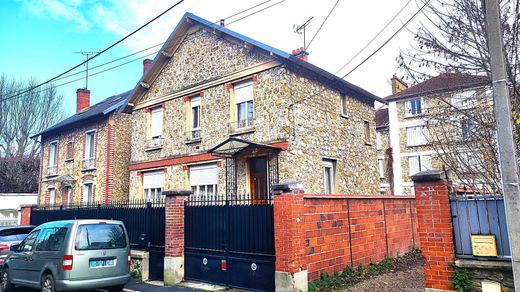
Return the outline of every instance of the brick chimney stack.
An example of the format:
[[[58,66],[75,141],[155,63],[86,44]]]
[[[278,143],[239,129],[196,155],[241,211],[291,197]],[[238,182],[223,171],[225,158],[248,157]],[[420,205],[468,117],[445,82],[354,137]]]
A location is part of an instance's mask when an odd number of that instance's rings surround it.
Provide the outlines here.
[[[89,107],[90,105],[90,90],[81,88],[79,90],[78,88],[76,92],[77,96],[77,112],[79,112]]]
[[[144,59],[143,62],[143,75],[145,74],[148,69],[149,66],[151,65],[152,61],[151,59]]]
[[[309,53],[305,51],[303,47],[301,47],[297,49],[292,51],[292,55],[297,57],[305,61],[308,61],[308,57]]]
[[[408,85],[399,78],[398,77],[394,75],[391,79],[392,92],[392,96],[393,95],[402,91],[408,88]]]

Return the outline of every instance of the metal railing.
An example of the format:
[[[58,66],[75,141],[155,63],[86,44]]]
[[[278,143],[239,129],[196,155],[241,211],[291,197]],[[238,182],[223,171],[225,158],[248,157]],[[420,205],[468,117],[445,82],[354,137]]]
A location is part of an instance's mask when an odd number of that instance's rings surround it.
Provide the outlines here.
[[[87,158],[82,160],[82,169],[94,169],[95,167],[95,158]]]
[[[201,139],[201,135],[202,133],[201,129],[193,129],[185,132],[186,141],[188,142],[193,141],[197,141]]]
[[[456,257],[461,258],[482,259],[482,257],[477,257],[473,255],[471,239],[472,235],[493,235],[496,241],[497,255],[496,259],[505,260],[510,260],[511,255],[510,250],[508,232],[505,211],[504,201],[502,196],[490,195],[465,195],[450,196],[450,204],[453,228]]]
[[[48,166],[47,169],[47,174],[50,175],[56,175],[57,173],[57,166],[55,165],[53,166]]]
[[[161,137],[157,137],[150,139],[146,141],[146,146],[144,146],[148,149],[161,148],[164,144],[164,139]]]
[[[234,132],[251,129],[255,126],[255,122],[254,118],[250,118],[250,119],[239,120],[239,121],[232,122],[229,124],[231,133],[232,132]]]

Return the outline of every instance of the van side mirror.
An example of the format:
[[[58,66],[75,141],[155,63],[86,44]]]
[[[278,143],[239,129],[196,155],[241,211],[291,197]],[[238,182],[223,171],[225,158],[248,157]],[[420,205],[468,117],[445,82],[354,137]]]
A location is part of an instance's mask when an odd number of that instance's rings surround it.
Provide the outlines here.
[[[14,244],[10,246],[10,251],[15,252],[19,251],[19,249],[20,245],[18,244]]]

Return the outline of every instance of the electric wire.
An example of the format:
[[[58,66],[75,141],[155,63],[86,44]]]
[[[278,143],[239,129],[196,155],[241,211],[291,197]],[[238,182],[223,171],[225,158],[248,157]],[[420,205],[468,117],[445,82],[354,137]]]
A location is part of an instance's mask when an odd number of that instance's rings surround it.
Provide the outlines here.
[[[230,25],[246,18],[254,15],[258,13],[263,11],[280,4],[288,0],[282,0],[280,1],[265,7],[261,9],[251,13],[247,15],[232,21],[227,24],[228,25]]]
[[[324,20],[321,24],[320,26],[312,38],[309,42],[310,43],[306,46],[305,50],[308,50],[311,45],[316,37],[320,32],[323,27],[329,18],[333,11],[334,11],[340,0],[337,0],[335,4],[333,6]]]

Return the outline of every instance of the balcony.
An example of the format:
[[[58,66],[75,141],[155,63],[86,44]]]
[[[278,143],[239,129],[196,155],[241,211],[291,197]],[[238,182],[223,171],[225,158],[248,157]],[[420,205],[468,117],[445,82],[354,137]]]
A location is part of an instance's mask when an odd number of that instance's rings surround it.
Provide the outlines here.
[[[255,128],[255,126],[254,128],[255,122],[254,118],[249,118],[251,119],[246,119],[233,122],[229,124],[229,127],[230,135],[238,135],[247,133],[254,132]]]
[[[95,169],[95,159],[93,158],[86,158],[82,160],[82,170],[88,170]]]
[[[193,143],[200,142],[201,140],[201,129],[191,129],[193,130],[186,131],[185,134],[185,142],[188,143]]]
[[[47,169],[47,175],[49,176],[53,176],[57,175],[57,165],[53,165],[55,166],[48,166]]]
[[[164,139],[160,136],[159,137],[155,137],[146,141],[145,150],[146,151],[150,151],[159,150],[163,148],[164,143]]]

